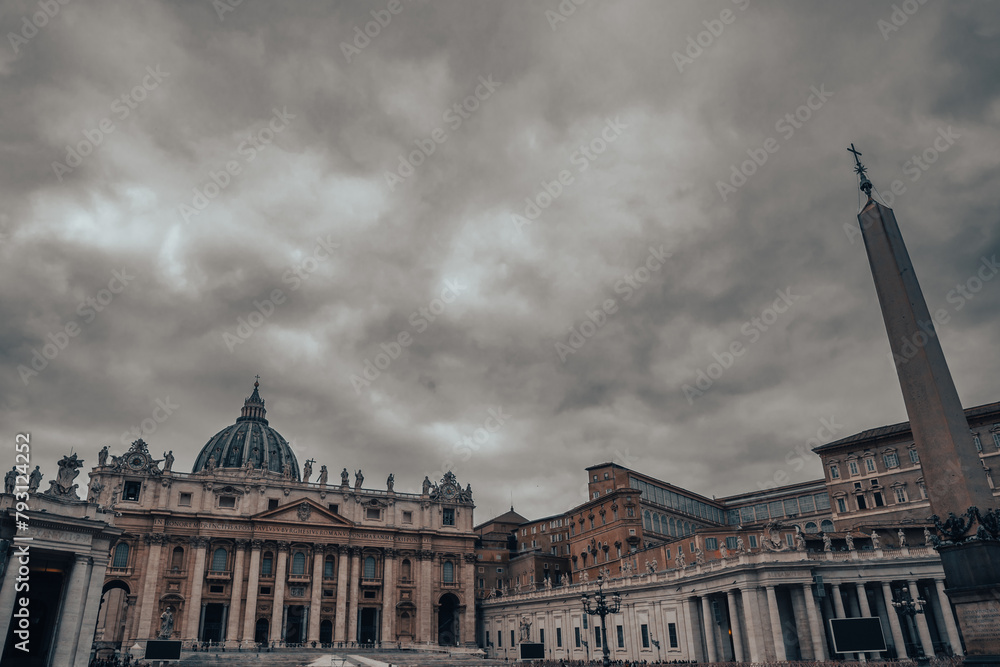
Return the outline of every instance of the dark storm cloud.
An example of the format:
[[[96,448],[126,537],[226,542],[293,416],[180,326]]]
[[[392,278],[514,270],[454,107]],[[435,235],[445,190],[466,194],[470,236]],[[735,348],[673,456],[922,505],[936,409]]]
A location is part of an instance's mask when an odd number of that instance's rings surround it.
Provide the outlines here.
[[[211,2],[67,4],[29,39],[16,39],[39,6],[25,1],[5,4],[0,19],[6,39],[1,53],[0,274],[0,396],[4,424],[34,433],[35,455],[50,476],[57,458],[73,447],[92,463],[103,443],[121,451],[137,427],[156,453],[172,448],[183,470],[213,433],[232,423],[258,372],[272,425],[291,440],[301,460],[364,471],[373,483],[396,471],[400,490],[416,490],[422,477],[451,468],[475,489],[481,521],[513,504],[526,516],[552,515],[584,499],[586,466],[612,460],[712,496],[752,490],[778,478],[799,482],[819,476],[818,459],[793,459],[831,421],[838,437],[905,418],[862,243],[852,233],[858,201],[847,145],[856,142],[882,194],[900,182],[894,205],[929,303],[951,316],[940,329],[961,397],[968,406],[998,399],[988,352],[997,327],[999,276],[961,302],[947,296],[1000,250],[996,209],[998,139],[997,17],[988,3],[926,3],[892,31],[893,3],[781,4],[721,0],[711,3],[586,3],[560,21],[557,3],[406,2],[368,41],[356,37],[388,3],[244,3],[220,15]],[[746,349],[703,395],[690,402],[682,390],[737,341]],[[71,322],[80,328],[36,376],[19,372]],[[89,320],[80,312],[122,269],[136,276]],[[354,380],[403,333],[412,340],[368,385]],[[602,325],[563,361],[557,348],[596,316]],[[738,186],[729,179],[767,144],[767,160]],[[507,416],[485,442],[469,441],[493,410]],[[766,329],[757,324],[783,292],[795,299]],[[642,283],[634,281],[652,250],[667,255]],[[101,141],[74,166],[67,156],[90,136]],[[942,132],[955,137],[945,150],[933,149]],[[151,417],[162,404],[174,406],[161,422]]]

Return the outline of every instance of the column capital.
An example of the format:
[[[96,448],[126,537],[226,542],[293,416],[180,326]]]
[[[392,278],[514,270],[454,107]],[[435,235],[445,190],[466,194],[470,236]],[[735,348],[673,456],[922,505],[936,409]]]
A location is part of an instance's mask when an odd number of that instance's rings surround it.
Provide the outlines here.
[[[391,548],[387,548],[383,550],[383,555],[385,559],[395,559],[398,554],[398,550]]]
[[[278,541],[277,544],[277,548],[279,552],[288,552],[290,549],[290,543],[286,541]]]
[[[350,549],[347,545],[341,545],[343,544],[339,545],[336,545],[337,552],[341,555],[346,555],[349,553]]]
[[[467,553],[463,555],[464,562],[471,564],[478,562],[478,558],[477,554],[473,553]]]
[[[351,546],[347,548],[349,548],[350,554],[353,557],[359,557],[363,551],[362,547],[358,546]]]
[[[437,554],[435,552],[428,550],[420,550],[416,553],[419,560],[434,560]]]
[[[194,548],[199,549],[205,549],[208,547],[210,540],[207,536],[195,536],[191,538],[191,544]]]
[[[245,551],[250,541],[246,539],[236,539],[235,542],[235,547],[237,551]]]
[[[340,552],[339,545],[331,544],[323,544],[323,549],[326,554],[336,554]]]
[[[143,541],[148,545],[162,545],[168,541],[167,536],[162,533],[148,533],[143,536]]]
[[[251,539],[250,544],[251,550],[261,550],[263,546],[264,542],[262,539]]]

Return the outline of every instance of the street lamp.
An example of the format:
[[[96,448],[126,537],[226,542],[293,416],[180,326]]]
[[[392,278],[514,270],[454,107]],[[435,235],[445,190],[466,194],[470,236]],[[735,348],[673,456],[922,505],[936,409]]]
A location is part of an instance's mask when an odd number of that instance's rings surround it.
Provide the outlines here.
[[[891,603],[897,613],[902,617],[906,617],[912,620],[916,615],[925,613],[926,600],[918,595],[917,599],[914,601],[908,589],[904,588],[899,588],[894,591],[893,599]],[[929,657],[924,654],[922,643],[919,639],[916,644],[918,653],[917,661],[918,665],[924,665],[929,664]]]
[[[657,662],[661,661],[660,655],[660,651],[661,645],[659,641],[655,639],[650,639],[651,643],[657,648]]]
[[[610,656],[605,623],[606,616],[618,613],[621,608],[621,595],[616,592],[611,596],[610,606],[602,589],[604,582],[604,576],[598,576],[598,590],[594,596],[593,603],[586,592],[580,596],[586,613],[592,616],[599,616],[601,620],[601,634],[603,658],[603,667],[610,667]]]

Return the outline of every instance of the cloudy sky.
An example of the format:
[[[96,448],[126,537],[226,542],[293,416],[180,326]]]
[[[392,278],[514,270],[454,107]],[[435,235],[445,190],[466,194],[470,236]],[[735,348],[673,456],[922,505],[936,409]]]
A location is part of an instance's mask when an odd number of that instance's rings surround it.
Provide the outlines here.
[[[156,454],[171,448],[184,471],[210,436],[233,422],[258,373],[271,424],[306,458],[336,470],[361,468],[374,488],[394,471],[398,490],[414,490],[449,467],[475,490],[478,522],[513,505],[528,517],[560,512],[583,500],[586,466],[612,460],[710,496],[819,477],[818,458],[798,456],[807,447],[906,417],[855,215],[860,203],[848,145],[860,148],[872,179],[894,207],[929,305],[948,316],[938,327],[960,395],[967,407],[999,400],[1000,279],[988,261],[1000,251],[1000,16],[991,2],[841,2],[512,2],[185,2],[51,3],[16,0],[0,8],[0,197],[0,418],[12,463],[14,433],[31,432],[33,461],[51,478],[58,458],[75,448],[91,467],[102,444],[119,453],[140,432]]]

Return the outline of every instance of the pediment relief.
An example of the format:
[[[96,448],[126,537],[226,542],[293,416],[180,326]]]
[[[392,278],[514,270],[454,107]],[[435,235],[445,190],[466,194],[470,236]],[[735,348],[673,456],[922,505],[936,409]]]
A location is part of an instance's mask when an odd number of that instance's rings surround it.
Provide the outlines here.
[[[281,506],[277,508],[259,513],[251,517],[256,521],[270,521],[299,524],[333,526],[353,527],[354,524],[345,518],[318,504],[308,499],[302,499]]]

